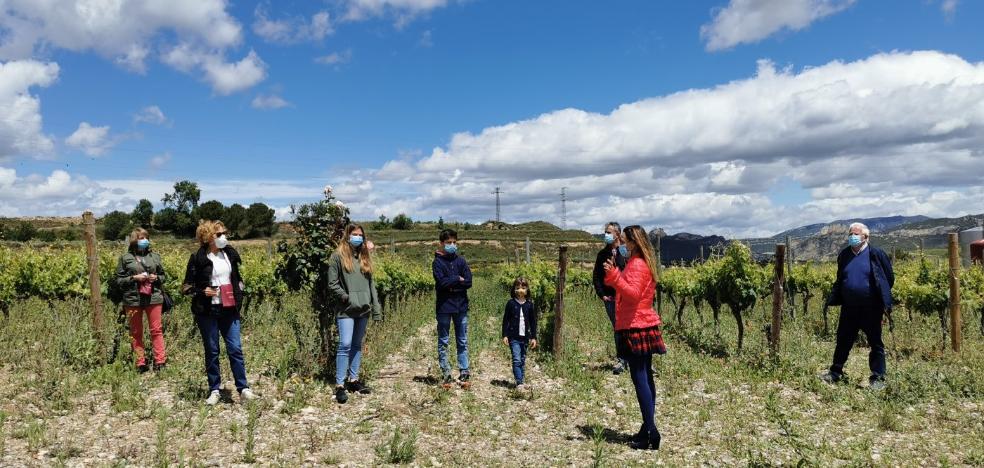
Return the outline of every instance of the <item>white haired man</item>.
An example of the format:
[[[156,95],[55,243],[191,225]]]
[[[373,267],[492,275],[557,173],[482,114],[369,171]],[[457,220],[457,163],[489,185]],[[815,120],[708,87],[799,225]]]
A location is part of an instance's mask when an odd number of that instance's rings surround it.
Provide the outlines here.
[[[837,275],[828,301],[828,305],[840,305],[841,309],[837,332],[837,339],[831,367],[821,378],[830,384],[844,379],[844,367],[859,330],[865,333],[870,349],[868,362],[871,373],[869,378],[870,388],[881,391],[885,386],[886,361],[884,345],[882,339],[882,316],[891,313],[894,276],[891,260],[882,250],[868,244],[870,230],[863,223],[854,223],[849,226],[848,246],[839,253]]]

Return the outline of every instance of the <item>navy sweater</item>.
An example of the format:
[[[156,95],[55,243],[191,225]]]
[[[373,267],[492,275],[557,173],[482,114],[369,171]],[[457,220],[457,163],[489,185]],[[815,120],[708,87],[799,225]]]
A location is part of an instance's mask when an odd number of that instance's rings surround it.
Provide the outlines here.
[[[472,274],[465,260],[460,255],[437,252],[432,265],[433,276],[435,280],[436,298],[436,310],[437,314],[467,313],[469,305],[467,291],[472,285]]]
[[[506,303],[502,323],[502,337],[506,337],[512,339],[518,339],[522,338],[531,339],[536,339],[537,321],[537,313],[533,301],[527,299],[522,305],[515,299],[511,299]],[[519,330],[519,326],[520,310],[522,310],[525,324],[525,336],[520,337]]]
[[[893,304],[892,297],[892,288],[894,284],[894,273],[890,258],[881,250],[869,244],[865,250],[859,255],[855,255],[850,247],[845,248],[839,255],[837,260],[838,266],[837,276],[827,303],[832,306],[865,307],[879,307],[883,310],[890,310]],[[864,292],[864,279],[867,278],[869,295],[868,300],[857,295]]]

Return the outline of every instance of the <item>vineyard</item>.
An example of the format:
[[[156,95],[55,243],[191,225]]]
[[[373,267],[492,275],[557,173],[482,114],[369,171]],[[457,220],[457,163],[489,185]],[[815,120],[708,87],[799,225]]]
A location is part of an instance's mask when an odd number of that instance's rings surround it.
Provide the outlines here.
[[[423,466],[500,464],[522,459],[538,465],[564,464],[605,466],[718,464],[791,465],[979,465],[984,463],[984,365],[980,361],[984,270],[977,268],[960,271],[965,349],[960,356],[946,350],[948,269],[923,257],[897,262],[888,390],[880,395],[849,386],[821,385],[815,375],[829,363],[835,324],[824,303],[835,273],[833,264],[800,263],[787,272],[784,337],[778,360],[770,359],[763,332],[771,312],[773,265],[754,263],[745,245],[735,243],[705,263],[664,267],[659,288],[669,354],[656,363],[660,397],[656,416],[668,443],[657,455],[629,451],[624,443],[637,426],[636,402],[627,378],[610,374],[611,328],[591,287],[591,271],[572,263],[566,274],[564,337],[571,344],[555,355],[550,347],[558,270],[556,257],[536,256],[532,263],[491,264],[475,269],[470,337],[472,364],[477,383],[472,392],[445,391],[436,385],[432,280],[428,260],[384,252],[374,256],[375,277],[384,306],[385,321],[370,327],[363,371],[375,393],[338,406],[331,397],[331,359],[321,347],[314,282],[292,281],[286,273],[292,250],[249,244],[239,247],[248,297],[242,327],[250,381],[263,398],[256,405],[235,405],[228,394],[216,409],[202,408],[205,389],[199,336],[179,288],[192,244],[156,244],[166,267],[166,288],[179,303],[164,322],[170,366],[158,375],[136,375],[123,329],[108,319],[98,341],[93,336],[84,250],[78,244],[0,247],[0,444],[0,465],[117,465],[194,466],[208,464],[310,465],[412,463]],[[543,349],[530,353],[528,393],[509,389],[509,355],[499,340],[499,323],[509,287],[518,275],[528,279],[542,318]],[[100,244],[100,274],[104,289],[124,246],[119,243]],[[856,348],[847,367],[852,375],[866,375],[866,350]],[[517,437],[534,444],[526,448],[513,444]]]

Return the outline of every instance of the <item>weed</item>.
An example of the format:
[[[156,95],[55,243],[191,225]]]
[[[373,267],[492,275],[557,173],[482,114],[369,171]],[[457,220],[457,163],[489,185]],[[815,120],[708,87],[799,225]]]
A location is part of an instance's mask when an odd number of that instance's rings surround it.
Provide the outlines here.
[[[246,439],[243,459],[245,463],[256,463],[255,448],[255,440],[260,414],[260,410],[259,405],[255,402],[250,402],[247,407]]]
[[[155,465],[161,468],[167,468],[170,463],[170,458],[168,454],[168,435],[167,431],[168,425],[168,419],[165,411],[160,411],[158,415],[158,419],[156,431],[155,446]]]
[[[408,435],[404,435],[398,428],[395,428],[391,437],[374,448],[377,455],[384,463],[399,464],[406,464],[410,463],[415,459],[416,453],[416,445],[418,434],[416,429],[412,429]]]

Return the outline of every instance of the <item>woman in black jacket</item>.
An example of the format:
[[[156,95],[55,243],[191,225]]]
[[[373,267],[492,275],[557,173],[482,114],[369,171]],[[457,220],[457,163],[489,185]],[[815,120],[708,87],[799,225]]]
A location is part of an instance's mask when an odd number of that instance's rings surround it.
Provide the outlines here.
[[[219,334],[224,339],[231,369],[241,400],[250,400],[257,397],[248,386],[240,334],[240,309],[243,299],[244,285],[238,269],[242,261],[237,251],[228,245],[225,225],[218,221],[201,221],[196,231],[196,236],[200,244],[200,249],[189,258],[183,287],[186,294],[192,295],[191,308],[203,340],[206,371],[209,385],[209,394],[205,404],[213,405],[219,402],[221,381],[219,362]]]
[[[507,303],[505,307],[502,324],[502,339],[505,344],[510,347],[512,355],[512,366],[517,388],[521,388],[524,383],[525,374],[524,373],[527,348],[536,350],[537,344],[536,334],[537,328],[537,312],[533,302],[529,298],[529,288],[528,281],[521,277],[515,280],[511,292],[511,298]]]

